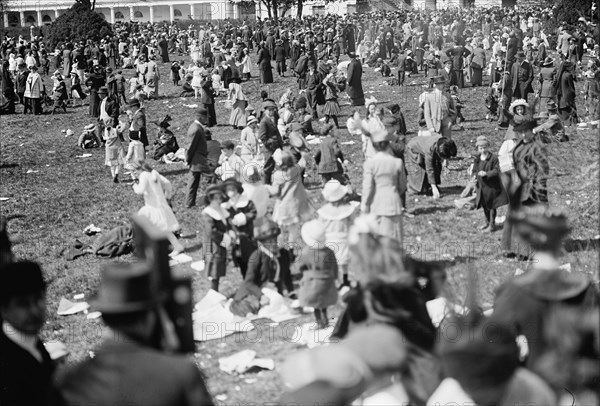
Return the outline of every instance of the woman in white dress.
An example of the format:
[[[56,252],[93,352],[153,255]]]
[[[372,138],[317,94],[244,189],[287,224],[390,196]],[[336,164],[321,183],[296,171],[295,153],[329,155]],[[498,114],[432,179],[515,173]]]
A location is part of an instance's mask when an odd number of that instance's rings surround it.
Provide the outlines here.
[[[159,230],[165,232],[169,241],[173,247],[173,256],[183,252],[184,248],[174,234],[180,232],[180,226],[168,202],[172,195],[172,188],[171,184],[165,177],[161,175],[146,162],[140,162],[139,167],[139,183],[134,184],[133,188],[136,194],[143,195],[145,204],[138,212],[138,215],[145,218]]]
[[[257,160],[260,155],[260,142],[258,138],[257,132],[258,122],[255,116],[250,115],[247,120],[247,126],[242,130],[240,139],[241,151],[241,156],[242,160],[246,163]]]
[[[242,71],[242,76],[246,81],[250,80],[251,76],[251,63],[250,58],[246,49],[242,50],[242,59],[240,63],[240,64]]]

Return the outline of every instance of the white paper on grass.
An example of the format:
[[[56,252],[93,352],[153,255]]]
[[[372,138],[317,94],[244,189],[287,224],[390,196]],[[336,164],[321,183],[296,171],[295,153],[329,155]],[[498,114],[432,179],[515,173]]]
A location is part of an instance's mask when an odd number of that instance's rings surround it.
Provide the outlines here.
[[[275,364],[272,359],[262,358],[256,358],[256,352],[252,350],[243,350],[227,357],[219,358],[219,368],[225,372],[232,374],[242,374],[254,367],[271,370],[275,369]]]
[[[258,318],[266,318],[278,323],[297,318],[302,315],[297,312],[293,312],[291,308],[286,303],[283,297],[277,292],[271,289],[263,288],[262,292],[269,300],[269,304],[261,308],[258,313]]]
[[[89,308],[89,304],[86,302],[72,302],[65,298],[61,298],[57,312],[58,315],[70,315],[78,313],[86,310]]]
[[[181,253],[171,258],[169,262],[170,266],[173,266],[179,264],[187,263],[192,261],[192,257],[183,253]]]
[[[351,140],[350,141],[342,142],[340,143],[343,145],[351,145],[355,144],[355,142]]]
[[[80,156],[76,156],[76,158],[87,158],[92,156],[92,154],[83,154]]]
[[[306,323],[300,326],[296,326],[293,338],[293,341],[301,345],[306,345],[310,349],[331,342],[334,326],[330,326],[323,329],[315,329],[315,322],[311,323]]]
[[[190,265],[192,269],[196,271],[201,272],[205,269],[205,261],[203,260],[198,261],[194,262]]]
[[[445,317],[453,312],[459,314],[466,314],[466,308],[462,306],[450,303],[444,297],[440,297],[429,301],[426,304],[427,310],[434,326],[438,327]]]

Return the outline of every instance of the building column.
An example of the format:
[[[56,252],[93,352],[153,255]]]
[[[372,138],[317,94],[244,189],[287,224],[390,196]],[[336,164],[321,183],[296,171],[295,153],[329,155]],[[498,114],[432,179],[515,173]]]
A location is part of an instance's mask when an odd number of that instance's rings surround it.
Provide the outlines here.
[[[149,6],[149,17],[150,23],[154,23],[154,10],[153,6]]]
[[[42,26],[42,15],[41,10],[37,10],[37,25],[38,27]]]
[[[55,21],[60,15],[60,11],[57,9],[54,10],[55,16]]]
[[[170,22],[173,22],[174,20],[174,7],[171,3],[171,5],[169,5],[170,18]]]
[[[20,11],[19,13],[20,17],[20,23],[21,27],[25,27],[25,15],[24,11]]]
[[[195,6],[194,4],[190,4],[190,16],[192,20],[195,19]]]
[[[130,21],[133,21],[135,18],[134,14],[134,10],[133,6],[129,6]]]
[[[4,28],[7,29],[9,25],[8,15],[8,11],[5,11],[3,14],[3,16]]]
[[[111,24],[115,24],[115,14],[114,7],[110,7],[109,10],[109,15]]]

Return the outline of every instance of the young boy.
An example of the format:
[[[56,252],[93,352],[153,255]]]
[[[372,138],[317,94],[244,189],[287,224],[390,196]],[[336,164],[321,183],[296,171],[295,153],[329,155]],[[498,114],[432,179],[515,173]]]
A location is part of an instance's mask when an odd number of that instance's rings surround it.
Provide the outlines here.
[[[477,177],[477,181],[478,189],[476,203],[476,208],[483,208],[486,222],[481,228],[485,232],[493,232],[495,228],[496,209],[508,203],[507,193],[505,193],[501,183],[499,161],[496,155],[492,154],[489,150],[489,142],[485,136],[478,136],[476,142],[478,154],[474,157],[473,172]]]
[[[455,124],[457,125],[458,129],[463,130],[464,128],[462,124],[463,121],[464,123],[464,116],[463,116],[461,111],[464,106],[464,105],[461,101],[458,96],[458,86],[454,85],[450,87],[450,95],[455,105],[457,113],[456,116],[454,125]]]
[[[231,141],[224,141],[221,145],[222,152],[219,161],[219,167],[215,170],[215,174],[219,176],[223,181],[232,177],[241,182],[242,178],[242,170],[244,166],[244,161],[235,152],[235,144]]]

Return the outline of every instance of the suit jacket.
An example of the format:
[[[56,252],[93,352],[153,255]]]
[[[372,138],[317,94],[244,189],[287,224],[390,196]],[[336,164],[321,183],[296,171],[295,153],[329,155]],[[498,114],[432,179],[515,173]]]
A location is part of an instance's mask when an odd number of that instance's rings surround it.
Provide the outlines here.
[[[446,55],[453,60],[452,70],[462,70],[463,66],[463,58],[468,56],[471,52],[467,49],[461,46],[457,46],[446,51]]]
[[[110,405],[125,404],[151,406],[176,405],[212,405],[213,401],[206,387],[202,374],[193,362],[183,355],[166,354],[132,341],[121,335],[118,339],[112,338],[105,341],[93,359],[88,359],[59,375],[56,381],[56,396],[58,404],[71,405]]]
[[[36,346],[42,357],[41,363],[26,350],[8,338],[0,327],[0,371],[0,405],[5,406],[28,405],[43,405],[47,403],[52,374],[54,370],[54,365],[42,343],[39,340]]]
[[[214,93],[213,84],[211,80],[205,80],[202,82],[201,89],[201,98],[200,100],[202,104],[214,104]]]
[[[429,129],[433,128],[436,133],[442,133],[442,131],[446,131],[453,118],[456,114],[456,109],[453,101],[449,96],[436,89],[428,94],[424,101],[424,116],[428,130]]]
[[[258,130],[258,136],[260,140],[264,145],[267,149],[273,152],[282,146],[282,139],[278,129],[274,122],[269,117],[265,116],[261,121]]]
[[[515,63],[513,64],[511,69],[512,89],[513,95],[519,85],[520,93],[521,97],[525,98],[525,95],[533,92],[532,82],[533,80],[533,67],[528,61],[523,61],[523,64]]]
[[[208,151],[207,150],[207,145],[204,126],[195,120],[188,129],[187,136],[192,139],[190,146],[187,151],[186,159],[191,171],[194,172],[202,172],[207,170],[208,163],[207,158]]]
[[[391,155],[386,152],[377,152],[372,159],[365,161],[364,166],[361,209],[363,213],[371,213],[377,215],[392,216],[401,214],[402,210],[401,195],[406,192],[407,186],[406,174],[404,164],[402,160]]]

